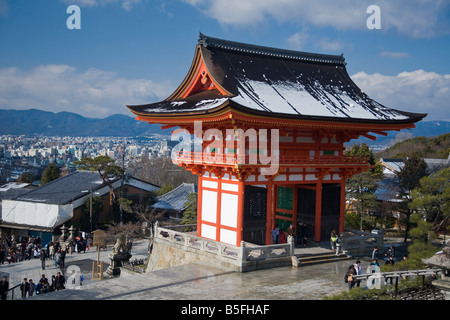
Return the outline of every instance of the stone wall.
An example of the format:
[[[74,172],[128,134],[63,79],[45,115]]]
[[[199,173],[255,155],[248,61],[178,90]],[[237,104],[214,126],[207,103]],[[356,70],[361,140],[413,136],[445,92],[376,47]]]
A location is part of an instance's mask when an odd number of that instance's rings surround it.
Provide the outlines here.
[[[234,263],[228,262],[222,259],[218,259],[217,255],[212,254],[207,252],[188,248],[180,244],[165,241],[155,238],[154,241],[152,253],[149,258],[146,272],[157,270],[193,263],[213,265],[219,266],[231,271],[241,271],[239,266]]]

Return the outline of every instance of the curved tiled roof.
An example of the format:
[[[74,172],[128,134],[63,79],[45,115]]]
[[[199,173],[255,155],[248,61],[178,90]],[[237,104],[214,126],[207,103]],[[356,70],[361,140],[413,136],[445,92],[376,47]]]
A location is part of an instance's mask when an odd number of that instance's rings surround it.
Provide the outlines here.
[[[178,89],[166,100],[150,104],[128,107],[132,112],[141,117],[178,116],[187,116],[211,114],[230,107],[248,114],[277,118],[307,120],[318,120],[369,123],[413,123],[422,119],[426,114],[411,113],[387,107],[370,98],[355,84],[347,73],[345,60],[342,55],[329,55],[303,52],[259,46],[210,37],[200,34],[193,64],[188,75]],[[193,78],[200,60],[205,66],[208,74],[218,88],[213,90],[193,92],[187,97],[182,98],[175,92],[181,92]]]

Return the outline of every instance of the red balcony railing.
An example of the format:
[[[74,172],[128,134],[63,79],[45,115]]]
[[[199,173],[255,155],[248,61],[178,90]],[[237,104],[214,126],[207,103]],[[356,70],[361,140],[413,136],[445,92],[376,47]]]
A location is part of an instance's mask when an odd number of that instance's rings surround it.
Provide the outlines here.
[[[330,165],[334,166],[345,165],[351,165],[364,166],[368,165],[369,157],[349,156],[273,156],[269,158],[265,157],[266,163],[261,163],[261,155],[256,154],[243,156],[232,153],[228,154],[200,152],[183,152],[185,151],[179,153],[175,160],[176,163],[181,164],[197,164],[220,165],[270,165],[270,163],[278,162],[281,165],[295,166],[296,165]]]

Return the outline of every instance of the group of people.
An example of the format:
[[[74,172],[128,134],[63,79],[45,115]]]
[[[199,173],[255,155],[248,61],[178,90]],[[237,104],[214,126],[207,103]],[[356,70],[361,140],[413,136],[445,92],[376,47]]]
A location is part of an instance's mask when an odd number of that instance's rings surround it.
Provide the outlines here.
[[[341,242],[339,234],[335,231],[337,230],[332,230],[331,234],[330,241],[331,250],[335,251],[336,255],[339,256],[340,254],[340,249],[341,245],[340,242]]]
[[[30,260],[33,258],[39,258],[41,249],[41,239],[38,237],[22,237],[20,241],[16,241],[14,235],[9,238],[4,236],[4,239],[0,239],[0,264],[4,264],[6,260],[8,264],[26,260]]]
[[[272,231],[272,244],[287,243],[288,236],[294,237],[296,245],[296,247],[306,246],[308,234],[308,228],[306,223],[299,221],[296,229],[292,224],[285,230],[280,229],[278,223]]]
[[[354,276],[362,274],[361,270],[361,261],[357,260],[355,264],[350,265],[347,270],[345,275],[344,280],[348,285],[350,291],[354,286],[360,287],[360,280],[355,279]],[[395,249],[391,245],[384,255],[385,257],[385,264],[388,265],[388,264],[393,265],[395,264]],[[379,270],[379,252],[377,247],[374,247],[371,257],[373,259],[369,266],[374,266],[372,273],[376,271],[374,270]],[[385,279],[385,284],[389,280],[390,284],[392,284],[393,278]],[[406,260],[406,257],[402,258]]]
[[[24,278],[20,285],[21,296],[24,300],[27,296],[30,297],[36,294],[41,294],[49,292],[54,291],[65,289],[65,285],[66,281],[64,276],[59,272],[57,272],[57,276],[53,275],[50,283],[43,273],[37,284],[31,279]],[[0,282],[0,300],[6,300],[9,288],[9,283],[6,276],[4,276]]]
[[[52,275],[51,281],[50,283],[43,273],[37,284],[34,283],[32,279],[27,280],[25,277],[20,285],[20,289],[22,298],[30,297],[34,294],[41,294],[54,291],[58,291],[64,289],[65,289],[65,283],[66,281],[64,276],[59,272],[57,272],[57,275]]]
[[[56,241],[54,242],[50,241],[47,245],[42,245],[40,237],[21,237],[19,241],[16,241],[14,234],[10,237],[4,237],[4,239],[0,239],[0,264],[9,263],[7,264],[34,259],[40,259],[42,262],[42,269],[45,269],[45,263],[46,259],[55,260],[55,267],[60,266],[64,267],[64,259],[67,252],[71,253],[75,252],[79,253],[89,251],[89,240],[83,237],[78,237],[73,241],[66,245],[61,246],[60,242]]]
[[[354,276],[363,274],[362,273],[361,263],[358,259],[355,264],[350,265],[347,270],[345,277],[345,282],[348,283],[349,290],[350,290],[355,286],[359,287],[360,285],[360,280],[355,279]]]

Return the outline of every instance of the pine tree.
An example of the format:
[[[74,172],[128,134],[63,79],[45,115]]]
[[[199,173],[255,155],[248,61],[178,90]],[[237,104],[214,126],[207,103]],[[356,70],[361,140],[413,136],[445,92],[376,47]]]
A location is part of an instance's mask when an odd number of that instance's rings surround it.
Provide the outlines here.
[[[356,144],[344,154],[348,156],[368,157],[370,166],[372,166],[370,170],[361,173],[349,178],[346,182],[347,195],[351,198],[356,199],[356,204],[357,214],[360,219],[360,229],[363,230],[364,213],[375,209],[377,205],[377,199],[375,193],[378,187],[377,182],[383,177],[382,168],[378,161],[375,158],[372,152],[367,145],[363,143],[362,145]]]
[[[410,205],[411,199],[410,194],[413,189],[420,186],[420,179],[428,175],[428,170],[426,162],[417,155],[413,155],[411,158],[407,158],[402,169],[397,174],[399,180],[399,184],[401,191],[401,197],[404,201],[403,202],[404,213],[406,217],[406,227],[404,240],[405,244],[409,235],[410,227],[410,220],[412,212]]]
[[[50,163],[46,168],[43,173],[41,179],[41,186],[47,183],[57,179],[60,177],[60,170],[55,163]]]
[[[441,231],[446,232],[450,223],[450,168],[445,168],[431,176],[427,176],[422,178],[418,187],[415,188],[411,193],[411,199],[410,208],[413,209],[418,210],[422,213],[422,217],[425,217],[426,221],[433,223],[435,231],[437,232]]]
[[[191,193],[187,198],[186,207],[181,224],[195,224],[197,221],[197,202],[198,194],[196,193]]]

